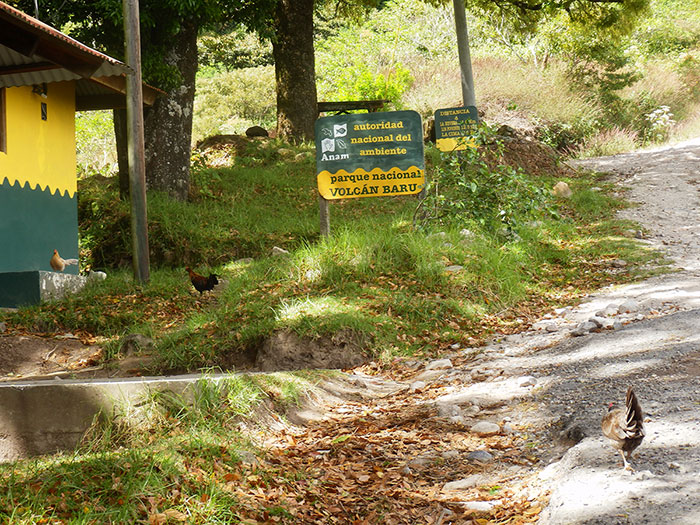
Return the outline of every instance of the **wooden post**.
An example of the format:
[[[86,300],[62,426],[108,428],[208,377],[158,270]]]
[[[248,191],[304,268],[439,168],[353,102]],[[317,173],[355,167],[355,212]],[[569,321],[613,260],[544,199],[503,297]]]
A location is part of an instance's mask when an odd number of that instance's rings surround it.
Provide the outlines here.
[[[137,282],[144,284],[150,280],[145,172],[145,159],[143,105],[141,66],[139,9],[138,0],[123,0],[125,38],[126,64],[133,70],[127,75],[126,96],[129,179],[131,210],[132,256],[134,276]]]
[[[463,106],[476,106],[474,88],[474,84],[472,67],[468,37],[464,0],[453,0],[454,7],[458,52],[460,64],[463,101]]]
[[[330,226],[329,205],[329,201],[319,194],[319,200],[320,222],[320,232],[322,236],[326,237],[330,235]]]

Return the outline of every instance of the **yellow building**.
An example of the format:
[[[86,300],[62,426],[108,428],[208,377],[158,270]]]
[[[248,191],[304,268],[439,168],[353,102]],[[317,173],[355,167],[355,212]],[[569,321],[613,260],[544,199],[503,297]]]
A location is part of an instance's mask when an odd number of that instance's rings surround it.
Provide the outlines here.
[[[0,245],[2,249],[0,260],[0,307],[38,303],[53,271],[49,263],[55,249],[65,259],[78,258],[77,187],[75,132],[75,111],[124,107],[126,76],[130,69],[121,62],[86,46],[55,29],[0,1]],[[157,91],[144,87],[144,103],[152,104]],[[64,274],[77,274],[79,269],[77,265],[66,267]]]

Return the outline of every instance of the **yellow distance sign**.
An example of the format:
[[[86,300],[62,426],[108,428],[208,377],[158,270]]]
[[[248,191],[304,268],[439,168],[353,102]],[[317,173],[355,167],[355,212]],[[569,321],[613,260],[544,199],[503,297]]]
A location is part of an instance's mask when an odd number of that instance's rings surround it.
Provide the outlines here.
[[[476,148],[475,136],[478,130],[478,115],[476,106],[461,107],[440,109],[436,110],[435,115],[436,146],[440,151],[447,152],[464,150],[468,147]]]

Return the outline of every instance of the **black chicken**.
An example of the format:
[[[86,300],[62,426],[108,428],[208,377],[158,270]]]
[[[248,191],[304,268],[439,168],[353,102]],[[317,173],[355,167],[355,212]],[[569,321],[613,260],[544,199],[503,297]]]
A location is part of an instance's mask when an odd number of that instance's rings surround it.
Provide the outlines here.
[[[624,468],[627,470],[632,470],[628,463],[628,460],[633,452],[643,441],[645,434],[643,426],[643,412],[635,394],[630,386],[626,394],[625,408],[613,408],[613,404],[611,403],[607,412],[602,419],[602,430],[604,435],[611,440],[613,447],[620,451],[623,459]]]
[[[217,274],[211,274],[207,277],[200,275],[193,271],[189,266],[184,269],[189,273],[190,280],[196,290],[200,292],[200,296],[204,291],[210,291],[219,283]]]

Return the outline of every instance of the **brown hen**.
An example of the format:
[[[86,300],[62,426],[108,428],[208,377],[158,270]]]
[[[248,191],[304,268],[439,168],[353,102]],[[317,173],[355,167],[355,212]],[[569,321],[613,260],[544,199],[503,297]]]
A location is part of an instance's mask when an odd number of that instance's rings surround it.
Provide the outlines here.
[[[623,459],[623,465],[626,470],[632,470],[629,465],[628,460],[635,449],[641,444],[645,434],[643,426],[643,412],[632,387],[629,387],[626,394],[625,404],[625,408],[613,408],[613,404],[611,403],[607,412],[602,419],[601,425],[603,433],[612,443],[613,447],[620,451]]]

